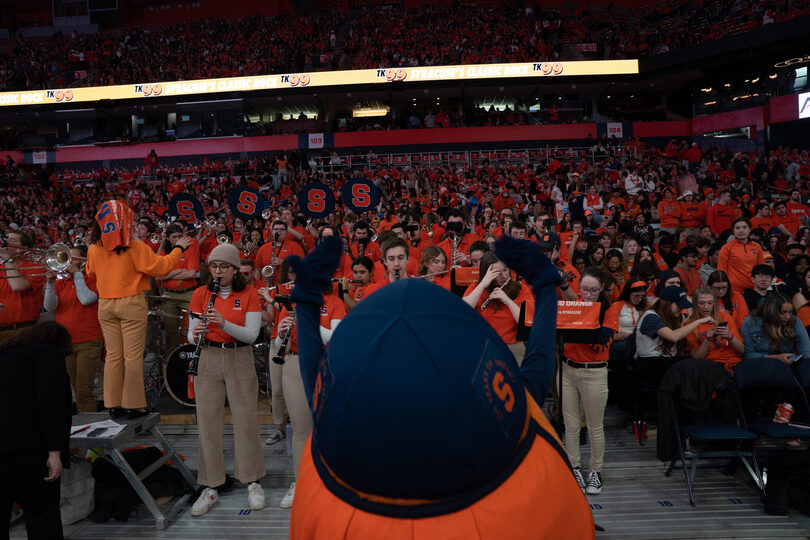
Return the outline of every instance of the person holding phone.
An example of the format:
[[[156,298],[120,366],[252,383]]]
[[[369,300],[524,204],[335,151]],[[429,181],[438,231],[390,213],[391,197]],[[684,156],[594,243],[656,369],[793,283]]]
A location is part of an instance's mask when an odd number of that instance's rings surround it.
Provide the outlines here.
[[[695,307],[687,322],[691,322],[709,316],[714,321],[701,324],[686,337],[685,349],[695,358],[705,358],[723,364],[728,371],[733,371],[734,367],[741,361],[745,346],[732,316],[720,311],[714,291],[708,285],[701,285],[696,289],[693,299]]]
[[[764,358],[775,358],[788,365],[792,364],[791,358],[800,355],[804,357],[810,356],[810,340],[803,324],[794,314],[794,308],[790,299],[780,293],[771,293],[766,296],[754,315],[749,316],[742,325],[741,332],[745,346],[744,355],[744,360]]]

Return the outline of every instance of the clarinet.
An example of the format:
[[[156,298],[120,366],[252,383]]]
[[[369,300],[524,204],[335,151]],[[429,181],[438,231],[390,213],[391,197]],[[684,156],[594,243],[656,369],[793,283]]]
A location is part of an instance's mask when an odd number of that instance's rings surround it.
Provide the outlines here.
[[[205,316],[213,307],[220,288],[220,277],[213,280],[212,289],[212,294],[208,304],[203,315],[203,330],[199,337],[193,357],[187,372],[190,375],[197,376],[201,349],[203,341],[207,332],[209,321]]]
[[[286,351],[290,337],[292,333],[292,330],[295,325],[295,317],[293,311],[293,323],[283,340],[281,345],[278,350],[276,354],[272,359],[273,362],[279,365],[285,364],[285,359]]]

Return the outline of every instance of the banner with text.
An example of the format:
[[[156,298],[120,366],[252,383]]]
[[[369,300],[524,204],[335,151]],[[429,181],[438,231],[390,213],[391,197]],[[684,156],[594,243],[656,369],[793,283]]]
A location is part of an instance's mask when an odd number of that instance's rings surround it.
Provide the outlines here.
[[[638,74],[638,60],[600,60],[557,62],[537,62],[368,69],[267,75],[183,81],[151,82],[111,86],[37,90],[14,92],[0,92],[0,106],[38,105],[52,103],[64,104],[105,100],[140,99],[171,96],[205,95],[226,92],[239,92],[354,85],[404,83],[431,81],[453,81],[487,79],[529,78],[542,77]]]

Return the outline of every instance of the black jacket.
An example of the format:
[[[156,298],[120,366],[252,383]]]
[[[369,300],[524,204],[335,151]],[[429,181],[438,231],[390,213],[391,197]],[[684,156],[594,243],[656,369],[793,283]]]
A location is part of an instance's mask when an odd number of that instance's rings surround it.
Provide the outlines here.
[[[66,372],[64,356],[50,345],[32,344],[15,348],[0,356],[0,433],[0,455],[18,453],[33,450],[64,451],[68,449],[71,424],[71,412],[72,399],[68,376]]]
[[[657,438],[657,453],[660,460],[669,461],[677,457],[678,453],[674,426],[671,395],[675,396],[679,423],[683,425],[731,423],[735,424],[738,416],[732,386],[732,380],[722,364],[705,359],[688,358],[674,364],[668,369],[659,386],[658,397],[659,424]],[[714,391],[717,395],[715,399],[712,398]]]

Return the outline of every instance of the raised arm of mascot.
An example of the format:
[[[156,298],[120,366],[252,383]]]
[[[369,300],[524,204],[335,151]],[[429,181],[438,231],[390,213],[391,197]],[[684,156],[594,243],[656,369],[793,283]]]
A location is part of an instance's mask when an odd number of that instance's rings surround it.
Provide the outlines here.
[[[297,277],[292,296],[297,305],[299,353],[302,377],[313,413],[314,429],[302,459],[292,512],[291,539],[360,539],[379,537],[394,539],[476,538],[480,539],[595,538],[590,508],[572,473],[563,448],[540,408],[551,385],[554,361],[552,347],[556,333],[557,270],[536,244],[506,237],[495,244],[498,257],[530,283],[536,298],[535,316],[523,365],[519,368],[507,346],[479,314],[452,293],[419,279],[404,279],[369,296],[348,315],[334,333],[328,347],[323,347],[318,328],[322,295],[338,263],[341,247],[338,240],[325,239],[307,259],[289,258]],[[413,437],[414,418],[426,419],[418,424],[419,437]]]

